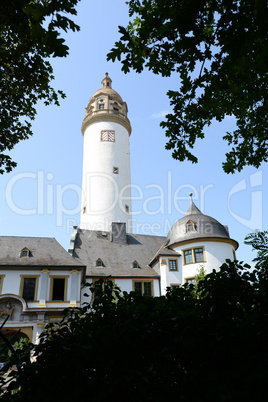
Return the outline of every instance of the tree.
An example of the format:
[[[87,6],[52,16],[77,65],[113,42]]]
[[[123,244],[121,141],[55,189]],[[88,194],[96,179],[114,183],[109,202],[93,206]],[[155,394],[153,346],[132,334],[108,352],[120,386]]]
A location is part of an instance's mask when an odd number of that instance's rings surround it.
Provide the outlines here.
[[[198,282],[198,290],[195,295],[190,285],[170,289],[166,296],[152,298],[133,293],[121,293],[119,288],[109,281],[90,290],[95,294],[93,303],[80,309],[67,309],[63,320],[57,325],[49,324],[43,334],[39,345],[31,345],[32,362],[27,353],[16,364],[17,370],[9,373],[9,378],[14,379],[0,397],[4,402],[26,401],[41,402],[49,400],[82,401],[89,398],[93,400],[102,401],[123,397],[129,401],[157,401],[171,398],[180,401],[261,401],[266,392],[266,379],[268,359],[267,337],[268,333],[268,285],[261,281],[257,270],[248,271],[248,266],[237,261],[227,261],[218,272],[214,271]],[[262,269],[268,271],[268,266],[263,264]]]
[[[257,267],[261,267],[266,264],[267,266],[268,264],[268,231],[256,231],[256,232],[249,234],[245,239],[245,244],[250,245],[251,245],[253,249],[257,251],[257,257],[252,260],[257,263]]]
[[[34,119],[36,114],[36,105],[39,100],[43,100],[46,105],[53,103],[59,105],[59,97],[65,97],[62,91],[55,91],[50,84],[53,79],[53,70],[48,57],[65,57],[68,53],[68,49],[60,35],[61,30],[67,32],[70,28],[73,32],[79,30],[78,26],[65,15],[67,14],[76,15],[75,7],[79,0],[1,0],[0,31],[0,140],[0,173],[9,172],[17,165],[5,152],[6,150],[10,150],[20,141],[28,138],[32,133],[30,121]]]
[[[180,75],[180,90],[171,90],[167,93],[173,110],[160,125],[166,129],[165,133],[168,138],[166,149],[173,150],[172,157],[181,161],[186,160],[196,163],[198,159],[191,151],[197,139],[204,138],[204,127],[210,125],[214,118],[220,122],[227,116],[235,116],[237,128],[223,137],[231,148],[226,155],[226,160],[223,164],[223,170],[227,173],[233,173],[248,165],[259,167],[262,162],[268,160],[267,105],[267,86],[268,81],[267,66],[268,47],[267,42],[267,30],[268,20],[265,0],[133,0],[128,0],[129,14],[132,19],[126,28],[120,25],[119,30],[122,36],[107,56],[108,60],[121,60],[123,72],[128,73],[131,68],[140,73],[145,66],[155,74],[169,76],[174,72]]]

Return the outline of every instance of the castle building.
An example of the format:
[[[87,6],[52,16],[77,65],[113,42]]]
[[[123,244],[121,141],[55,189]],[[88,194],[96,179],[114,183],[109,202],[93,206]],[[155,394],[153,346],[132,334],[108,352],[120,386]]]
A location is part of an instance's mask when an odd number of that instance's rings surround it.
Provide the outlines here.
[[[0,237],[0,323],[8,316],[10,317],[4,328],[5,333],[10,336],[20,329],[20,335],[28,338],[33,342],[38,342],[38,338],[45,325],[51,321],[59,319],[61,312],[67,307],[80,307],[84,301],[91,301],[84,293],[83,286],[85,282],[93,283],[101,278],[110,278],[125,292],[135,291],[148,296],[164,296],[168,287],[180,286],[187,282],[192,282],[202,266],[207,274],[218,269],[227,258],[233,260],[238,244],[236,240],[230,238],[228,228],[213,218],[202,213],[191,200],[187,213],[173,225],[167,236],[155,236],[131,233],[131,193],[129,139],[131,132],[131,127],[127,114],[127,105],[118,93],[112,89],[112,81],[106,72],[102,82],[102,86],[90,99],[82,125],[84,140],[81,216],[80,229],[75,225],[67,253],[54,238]]]
[[[154,236],[131,233],[131,193],[129,147],[129,139],[131,128],[127,115],[127,106],[118,93],[112,89],[112,81],[107,73],[102,81],[102,87],[92,96],[86,109],[86,116],[82,124],[82,132],[84,136],[84,151],[81,220],[80,229],[74,227],[69,253],[86,266],[86,282],[93,282],[101,278],[111,278],[124,291],[137,291],[145,295],[156,296],[164,295],[168,287],[179,286],[186,282],[193,281],[202,266],[207,274],[218,267],[228,258],[234,259],[238,243],[229,236],[228,229],[212,218],[203,214],[191,200],[189,208],[185,216],[174,224],[167,236]]]

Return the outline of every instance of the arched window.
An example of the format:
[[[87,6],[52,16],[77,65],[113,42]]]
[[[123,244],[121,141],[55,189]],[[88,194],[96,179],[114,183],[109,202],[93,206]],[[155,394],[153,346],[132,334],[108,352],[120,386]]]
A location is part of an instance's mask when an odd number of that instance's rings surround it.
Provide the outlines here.
[[[96,261],[96,267],[103,267],[104,266],[103,262],[99,257]]]
[[[135,261],[137,260],[133,261],[132,266],[132,268],[139,268],[139,265],[137,261]]]
[[[22,249],[20,255],[21,258],[28,258],[30,255],[30,251],[29,249],[25,247],[25,248]]]
[[[186,224],[186,232],[192,232],[196,231],[195,225],[193,221],[189,220]]]

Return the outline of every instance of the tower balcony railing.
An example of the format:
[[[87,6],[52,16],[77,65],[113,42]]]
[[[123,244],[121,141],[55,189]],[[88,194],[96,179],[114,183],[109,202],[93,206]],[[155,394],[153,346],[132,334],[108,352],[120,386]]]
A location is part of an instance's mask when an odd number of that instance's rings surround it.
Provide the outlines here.
[[[126,113],[127,112],[123,113],[122,112],[118,110],[108,109],[103,109],[95,110],[89,109],[91,110],[86,110],[86,115],[83,121],[82,126],[82,131],[83,135],[86,128],[89,124],[92,124],[95,120],[99,120],[102,115],[104,116],[102,117],[107,119],[107,115],[111,115],[110,119],[121,120],[121,124],[128,130],[130,136],[132,130],[131,129],[130,121],[129,120]]]
[[[128,121],[128,117],[123,113],[122,112],[109,109],[99,109],[101,110],[87,111],[86,116],[86,117],[93,116],[99,114],[107,114],[116,115]]]

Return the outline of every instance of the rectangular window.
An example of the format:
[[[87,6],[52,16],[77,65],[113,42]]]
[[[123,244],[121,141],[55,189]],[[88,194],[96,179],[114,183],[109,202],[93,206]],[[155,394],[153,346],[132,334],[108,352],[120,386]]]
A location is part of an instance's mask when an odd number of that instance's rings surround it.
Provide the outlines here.
[[[101,141],[104,142],[115,142],[115,131],[109,130],[104,130],[102,131],[101,132]]]
[[[178,271],[177,262],[177,260],[169,260],[169,270],[172,271]]]
[[[99,110],[103,110],[104,108],[104,103],[100,104],[99,105]]]
[[[186,283],[195,285],[195,277],[191,277],[193,278],[187,278],[185,279]]]
[[[50,276],[50,301],[67,301],[67,286],[68,276]]]
[[[25,278],[24,281],[23,289],[23,293],[22,297],[27,301],[34,301],[35,299],[35,294],[36,278]]]
[[[194,252],[195,262],[202,262],[204,261],[203,248],[197,248],[193,250],[195,251]]]
[[[193,261],[192,250],[185,250],[184,253],[184,260],[185,264],[189,264],[194,262]]]
[[[144,295],[149,296],[153,296],[153,286],[152,288],[153,282],[151,281],[133,281],[133,290],[138,293]]]
[[[19,295],[26,301],[33,301],[37,300],[37,294],[38,282],[39,276],[21,275],[21,279],[20,290]]]
[[[53,283],[52,299],[53,301],[56,300],[64,301],[65,285],[65,279],[59,278],[54,278]]]
[[[135,292],[142,294],[142,282],[135,282],[134,284],[134,288]]]
[[[200,248],[197,248],[186,250],[183,251],[184,261],[184,265],[189,264],[203,262],[205,262],[205,258],[204,249],[203,247],[198,247]]]
[[[153,295],[152,294],[151,287],[151,282],[144,282],[144,295],[149,296]]]

